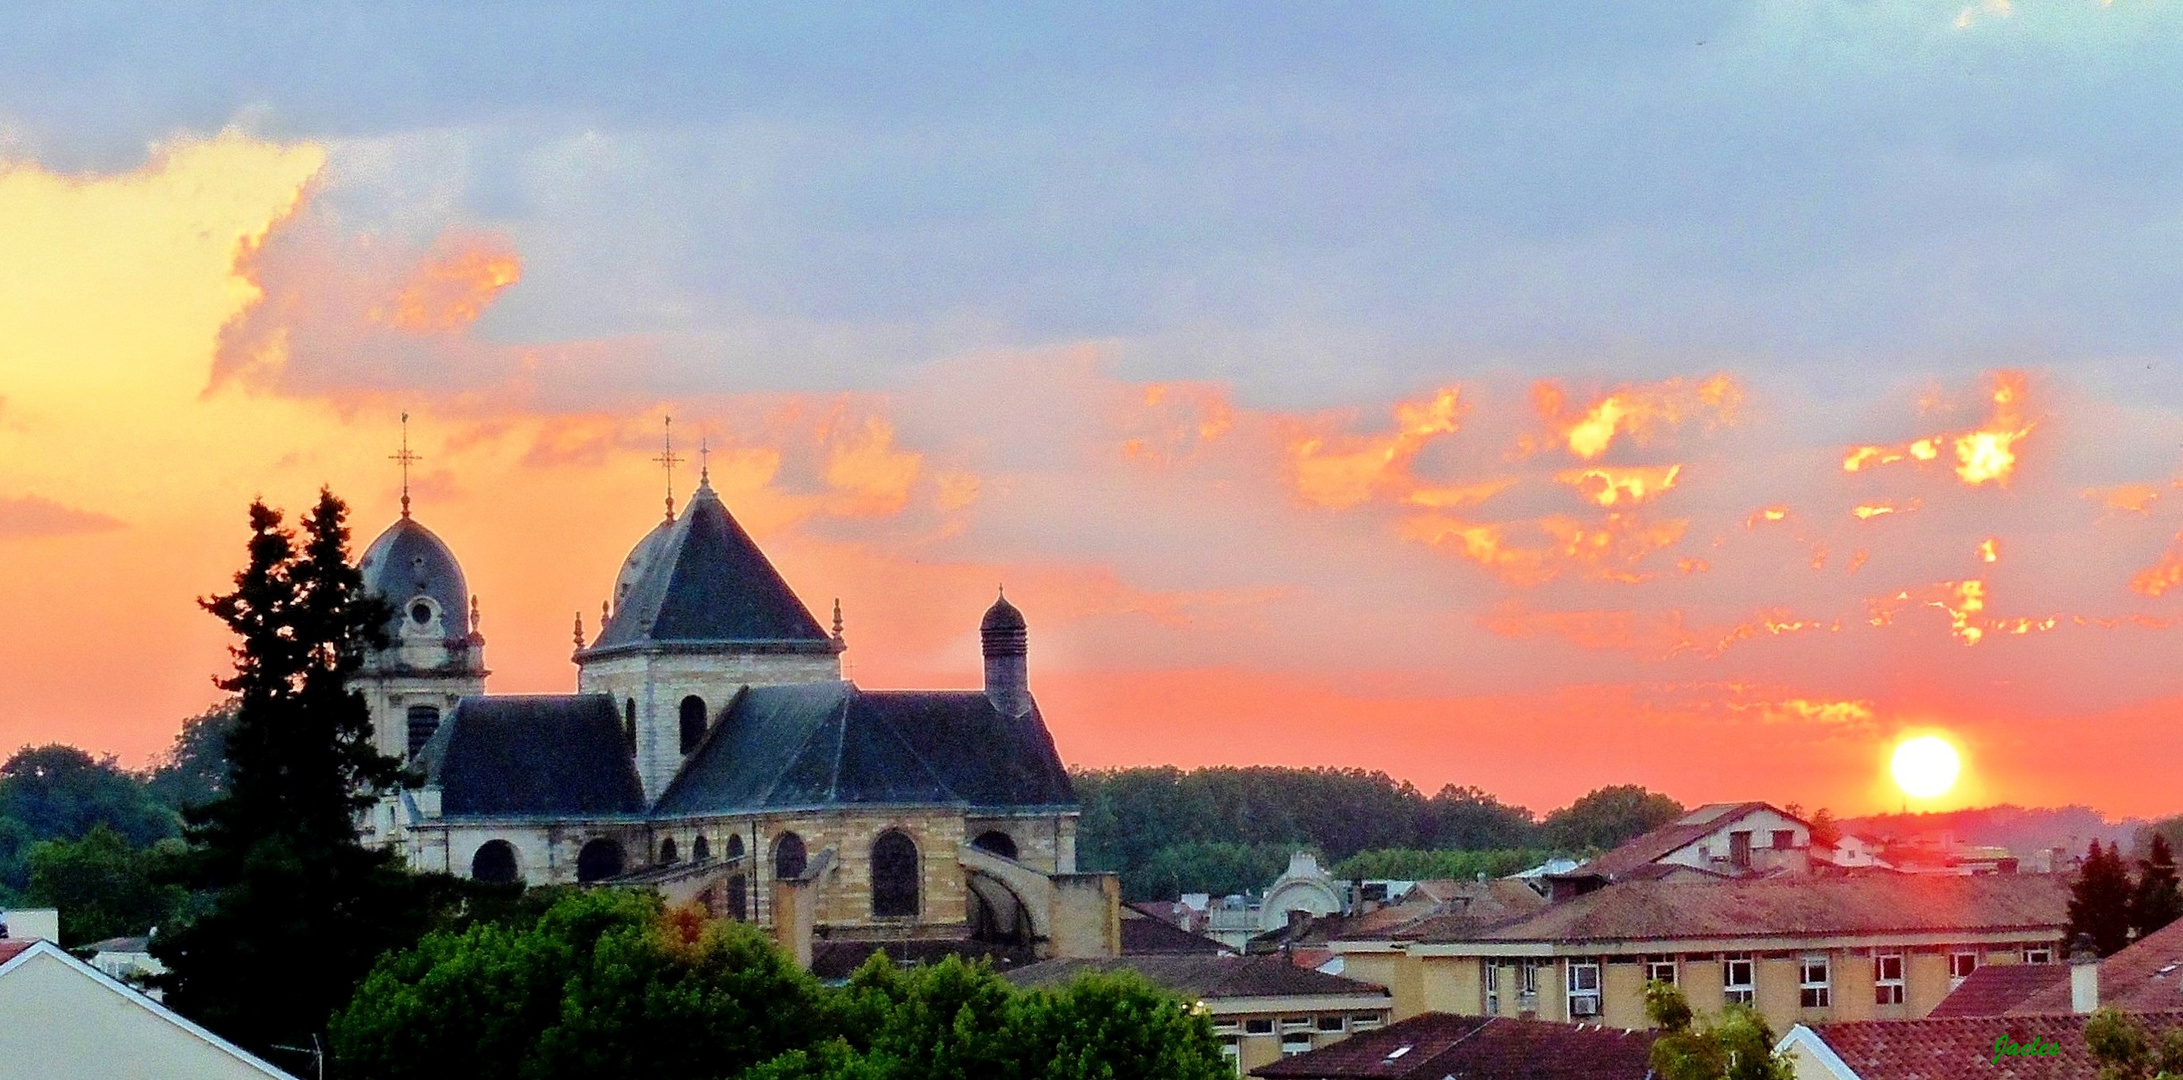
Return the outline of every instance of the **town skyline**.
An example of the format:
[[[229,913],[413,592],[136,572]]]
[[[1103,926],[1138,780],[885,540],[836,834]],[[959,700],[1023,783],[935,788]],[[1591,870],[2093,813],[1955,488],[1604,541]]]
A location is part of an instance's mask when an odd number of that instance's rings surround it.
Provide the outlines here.
[[[2183,397],[2166,236],[2182,160],[2157,117],[2176,114],[2174,13],[2090,2],[2041,10],[1901,4],[1805,13],[1730,4],[1529,29],[1514,16],[1388,17],[1335,34],[1306,14],[1223,38],[1213,15],[1127,30],[1017,16],[1031,60],[986,52],[941,24],[878,28],[750,16],[719,54],[679,50],[674,19],[639,20],[552,91],[514,100],[463,64],[503,34],[520,68],[582,45],[585,28],[410,14],[326,43],[273,30],[265,83],[208,28],[174,29],[158,60],[171,96],[137,104],[114,86],[149,47],[105,49],[95,16],[53,30],[53,50],[0,61],[20,93],[0,111],[0,563],[18,568],[0,594],[0,745],[66,742],[145,763],[215,691],[226,635],[194,602],[227,586],[253,495],[296,513],[326,484],[352,504],[356,550],[399,514],[400,415],[410,415],[415,515],[457,552],[480,604],[495,692],[569,691],[572,620],[593,628],[622,558],[662,514],[661,421],[672,415],[684,498],[702,439],[714,488],[816,615],[842,600],[849,676],[872,687],[977,686],[977,619],[1002,583],[1030,621],[1031,683],[1069,765],[1334,765],[1470,786],[1542,812],[1602,785],[1636,782],[1691,804],[1757,798],[1856,815],[1900,807],[1887,756],[1903,737],[1941,733],[1963,752],[1962,781],[1912,808],[2080,804],[2151,819],[2180,809],[2160,780],[2183,764]],[[371,38],[423,21],[438,35],[418,64],[435,91],[391,95]]]

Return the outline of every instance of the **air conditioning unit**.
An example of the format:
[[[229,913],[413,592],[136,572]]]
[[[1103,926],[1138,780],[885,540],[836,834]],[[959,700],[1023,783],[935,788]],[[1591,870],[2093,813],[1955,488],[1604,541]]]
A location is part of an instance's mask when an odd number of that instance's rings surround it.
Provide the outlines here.
[[[1572,1017],[1582,1016],[1586,1017],[1597,1016],[1600,1011],[1600,998],[1589,996],[1573,997],[1570,1001],[1570,1010]]]

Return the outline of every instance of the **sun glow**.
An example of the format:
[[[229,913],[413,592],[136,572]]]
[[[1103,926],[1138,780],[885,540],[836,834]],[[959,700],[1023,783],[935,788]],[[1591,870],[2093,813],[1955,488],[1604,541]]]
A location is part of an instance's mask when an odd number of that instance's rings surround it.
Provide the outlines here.
[[[1910,737],[1898,744],[1892,756],[1891,771],[1897,785],[1906,796],[1924,799],[1934,798],[1947,794],[1955,785],[1961,770],[1961,761],[1958,752],[1950,742],[1936,734]]]

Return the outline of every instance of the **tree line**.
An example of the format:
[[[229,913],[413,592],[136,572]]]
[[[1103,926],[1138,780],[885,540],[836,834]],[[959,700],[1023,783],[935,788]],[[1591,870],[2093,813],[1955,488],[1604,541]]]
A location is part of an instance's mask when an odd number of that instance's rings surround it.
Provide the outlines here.
[[[1599,788],[1542,817],[1474,787],[1447,785],[1430,795],[1379,770],[1261,767],[1152,767],[1077,771],[1073,778],[1083,807],[1078,844],[1080,866],[1120,872],[1126,897],[1133,900],[1163,899],[1194,891],[1223,895],[1261,889],[1285,868],[1293,850],[1310,849],[1341,876],[1415,879],[1506,874],[1555,854],[1584,855],[1605,850],[1681,816],[1685,808],[1673,799],[1632,784]]]

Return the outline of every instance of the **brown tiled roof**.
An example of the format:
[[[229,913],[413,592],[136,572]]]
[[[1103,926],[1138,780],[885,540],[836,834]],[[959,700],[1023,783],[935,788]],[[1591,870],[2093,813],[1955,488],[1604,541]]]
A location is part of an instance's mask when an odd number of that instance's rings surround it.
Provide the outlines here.
[[[1377,1030],[1359,1033],[1330,1046],[1261,1066],[1253,1075],[1270,1080],[1345,1080],[1364,1077],[1379,1080],[1438,1080],[1451,1076],[1469,1080],[1643,1080],[1650,1073],[1648,1058],[1656,1033],[1508,1018],[1461,1017],[1443,1013],[1426,1013]]]
[[[1932,1017],[1997,1017],[2014,1011],[2040,990],[2058,984],[2063,988],[2062,1008],[2039,1010],[2043,1012],[2070,1012],[2068,999],[2069,967],[2065,964],[2012,964],[1981,966],[1945,997],[1928,1015]]]
[[[1435,892],[1445,898],[1434,904],[1406,903],[1329,925],[1320,940],[1383,940],[1391,936],[1407,938],[1424,927],[1438,928],[1433,932],[1446,933],[1500,923],[1544,909],[1548,902],[1523,881],[1515,879],[1498,879],[1485,882],[1437,882]]]
[[[2002,1080],[2096,1080],[2099,1070],[2084,1040],[2085,1015],[2060,1014],[2039,1016],[1930,1018],[1919,1020],[1854,1021],[1813,1026],[1814,1032],[1863,1080],[1952,1080],[1972,1076]],[[2053,1055],[1994,1057],[1997,1037],[2028,1046],[2036,1040],[2054,1044],[2058,1052]],[[2141,1019],[2157,1032],[2183,1024],[2183,1011],[2147,1015]]]
[[[2129,1012],[2151,1012],[2183,1009],[2183,920],[2157,931],[2102,961],[2099,966],[2099,1003]],[[2014,1013],[2071,1012],[2071,990],[2066,976],[2054,985],[2041,988],[2009,1011]]]
[[[1967,930],[2053,929],[2057,936],[2066,923],[2067,883],[2052,875],[1999,875],[1980,877],[1885,876],[1793,877],[1705,882],[1620,882],[1527,916],[1483,926],[1466,926],[1430,919],[1394,934],[1395,938],[1428,942],[1476,941],[1565,943],[1669,939],[1801,936]]]
[[[1732,820],[1758,810],[1772,808],[1762,801],[1728,804],[1712,804],[1694,809],[1675,821],[1637,837],[1579,867],[1576,873],[1601,875],[1616,878],[1657,860],[1709,834]]]
[[[1229,998],[1317,995],[1368,995],[1386,997],[1387,991],[1379,985],[1298,967],[1279,956],[1196,956],[1170,955],[1090,959],[1056,959],[1033,964],[1005,973],[1010,982],[1029,988],[1059,988],[1086,974],[1131,971],[1172,992],[1202,1000]]]
[[[0,939],[0,963],[4,963],[30,948],[35,943],[35,939]]]
[[[1124,905],[1120,926],[1121,948],[1123,955],[1195,954],[1200,955],[1231,953],[1236,951],[1221,941],[1191,932],[1135,905]]]

